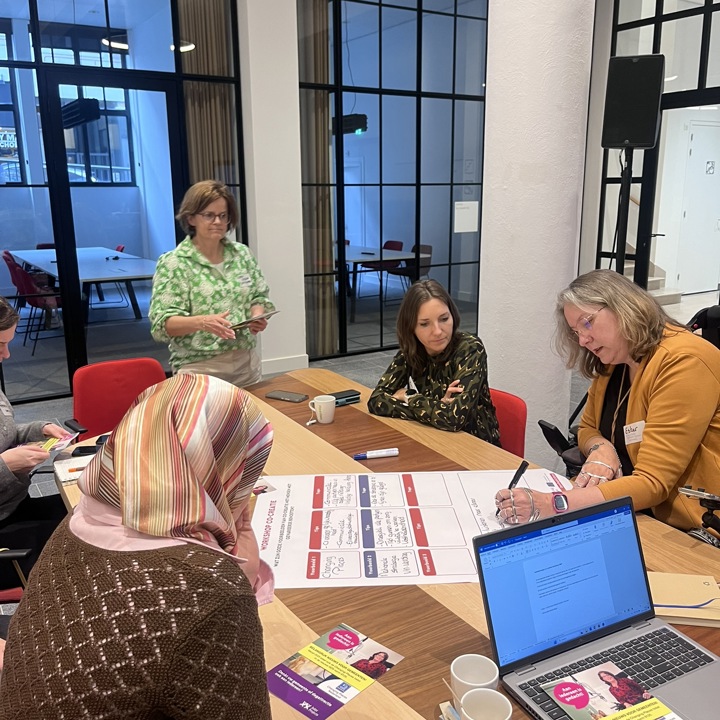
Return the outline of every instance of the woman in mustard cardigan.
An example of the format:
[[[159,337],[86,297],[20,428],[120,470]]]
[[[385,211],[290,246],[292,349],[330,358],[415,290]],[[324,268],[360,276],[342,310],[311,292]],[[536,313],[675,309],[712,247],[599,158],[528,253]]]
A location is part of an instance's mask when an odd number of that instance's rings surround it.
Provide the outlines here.
[[[578,367],[583,375],[593,379],[578,435],[579,447],[587,458],[574,482],[574,489],[562,495],[521,490],[500,490],[495,497],[502,519],[510,523],[522,522],[624,496],[631,496],[636,510],[651,509],[657,519],[684,530],[700,526],[703,510],[697,500],[678,493],[678,488],[689,485],[720,496],[720,350],[668,316],[649,294],[617,272],[597,269],[577,278],[558,297],[556,346],[571,368]]]

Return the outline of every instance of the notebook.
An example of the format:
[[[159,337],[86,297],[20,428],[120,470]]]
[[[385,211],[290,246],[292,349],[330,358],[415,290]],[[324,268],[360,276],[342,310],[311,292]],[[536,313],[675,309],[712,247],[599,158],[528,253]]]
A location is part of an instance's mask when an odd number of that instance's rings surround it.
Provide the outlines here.
[[[534,717],[551,720],[568,717],[543,691],[553,679],[572,678],[582,671],[614,663],[623,675],[636,679],[644,668],[632,654],[638,650],[653,662],[659,658],[669,663],[697,656],[696,660],[687,660],[678,671],[663,666],[653,680],[638,679],[652,694],[684,720],[707,720],[718,715],[717,689],[720,685],[720,659],[655,616],[631,498],[622,498],[524,525],[514,526],[474,538],[474,548],[491,642],[503,683],[511,695]],[[668,638],[673,649],[669,652],[658,649]]]

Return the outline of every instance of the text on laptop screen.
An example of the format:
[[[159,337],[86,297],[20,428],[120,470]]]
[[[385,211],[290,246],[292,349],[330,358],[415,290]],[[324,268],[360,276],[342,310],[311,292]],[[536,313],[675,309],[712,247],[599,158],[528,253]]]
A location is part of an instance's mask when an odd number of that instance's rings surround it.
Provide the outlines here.
[[[625,505],[537,531],[530,524],[526,533],[480,547],[478,553],[483,574],[486,599],[500,666],[507,665],[647,612],[651,607],[631,506]]]

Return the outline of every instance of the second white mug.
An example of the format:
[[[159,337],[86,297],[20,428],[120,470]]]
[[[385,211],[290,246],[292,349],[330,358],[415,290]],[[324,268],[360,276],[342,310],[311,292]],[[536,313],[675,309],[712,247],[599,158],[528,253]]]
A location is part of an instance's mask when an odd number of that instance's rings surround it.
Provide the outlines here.
[[[329,395],[320,395],[315,397],[308,403],[310,408],[314,413],[318,423],[323,424],[328,424],[333,422],[334,418],[336,403],[336,397]]]
[[[475,688],[464,694],[461,699],[461,720],[510,720],[512,715],[512,706],[509,700],[502,693],[490,688]]]
[[[468,691],[475,688],[486,688],[497,689],[499,674],[498,667],[493,660],[485,656],[477,654],[467,654],[456,657],[451,664],[451,687],[455,697],[453,704],[460,714],[459,700]]]

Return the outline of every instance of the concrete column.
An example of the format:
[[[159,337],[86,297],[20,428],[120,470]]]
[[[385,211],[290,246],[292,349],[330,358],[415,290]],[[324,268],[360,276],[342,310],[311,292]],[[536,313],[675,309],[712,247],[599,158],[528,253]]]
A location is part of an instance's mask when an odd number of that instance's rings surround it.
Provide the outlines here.
[[[570,375],[551,348],[555,294],[577,274],[580,223],[593,31],[594,3],[571,0],[526,0],[522,2],[491,1],[489,11],[488,65],[479,318],[479,333],[487,348],[491,386],[522,396],[528,404],[527,459],[552,468],[557,466],[556,456],[543,440],[536,421],[544,417],[563,429],[569,415]]]

